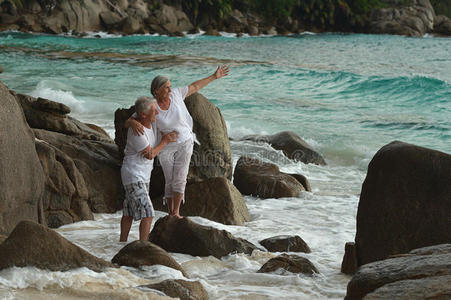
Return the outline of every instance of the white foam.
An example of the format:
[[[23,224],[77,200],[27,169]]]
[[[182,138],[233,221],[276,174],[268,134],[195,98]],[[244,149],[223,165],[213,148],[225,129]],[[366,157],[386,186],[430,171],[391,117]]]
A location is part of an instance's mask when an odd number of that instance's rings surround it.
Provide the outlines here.
[[[62,103],[66,105],[71,108],[72,112],[81,113],[85,111],[84,106],[84,101],[78,99],[73,95],[72,91],[55,88],[58,86],[63,87],[65,86],[55,81],[43,80],[38,83],[36,87],[30,94],[31,96],[36,97],[40,97],[54,101]]]

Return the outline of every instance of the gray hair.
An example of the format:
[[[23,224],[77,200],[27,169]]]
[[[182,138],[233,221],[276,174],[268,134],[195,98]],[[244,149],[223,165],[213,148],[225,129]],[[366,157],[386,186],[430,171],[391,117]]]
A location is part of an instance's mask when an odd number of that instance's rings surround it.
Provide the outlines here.
[[[151,93],[154,97],[156,96],[155,93],[158,88],[159,88],[169,80],[170,79],[164,76],[158,75],[160,76],[156,76],[152,81],[151,86]]]
[[[135,102],[135,110],[138,115],[138,118],[141,113],[145,113],[151,108],[152,104],[157,103],[155,99],[147,96],[140,96]]]

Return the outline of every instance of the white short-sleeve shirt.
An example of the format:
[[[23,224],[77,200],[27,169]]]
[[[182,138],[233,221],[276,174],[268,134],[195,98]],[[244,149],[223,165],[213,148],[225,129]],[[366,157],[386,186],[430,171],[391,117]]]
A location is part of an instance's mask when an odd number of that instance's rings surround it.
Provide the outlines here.
[[[151,148],[155,147],[157,142],[157,132],[155,124],[153,122],[151,129],[144,127],[144,135],[134,135],[131,128],[128,129],[127,136],[127,143],[124,152],[124,158],[121,170],[121,176],[123,184],[126,185],[140,181],[142,182],[149,183],[152,169],[153,169],[153,160],[150,160],[142,156],[141,152],[150,145]]]
[[[184,100],[187,95],[189,90],[188,86],[172,89],[170,96],[170,100],[171,100],[169,108],[166,110],[162,110],[157,103],[157,108],[159,113],[156,117],[156,122],[158,130],[166,134],[172,131],[178,131],[178,138],[176,142],[169,144],[171,145],[175,145],[183,143],[189,139],[195,139],[195,137],[192,130],[193,126],[193,120],[186,107]]]

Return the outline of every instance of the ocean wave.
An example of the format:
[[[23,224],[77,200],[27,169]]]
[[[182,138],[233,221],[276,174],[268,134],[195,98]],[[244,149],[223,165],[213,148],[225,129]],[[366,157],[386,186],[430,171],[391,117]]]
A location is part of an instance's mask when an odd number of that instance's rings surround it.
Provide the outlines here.
[[[77,99],[70,90],[66,90],[64,85],[55,81],[43,80],[38,83],[36,88],[29,94],[34,97],[39,97],[62,103],[70,107],[72,112],[77,113],[81,113],[85,111],[84,105],[84,101]]]

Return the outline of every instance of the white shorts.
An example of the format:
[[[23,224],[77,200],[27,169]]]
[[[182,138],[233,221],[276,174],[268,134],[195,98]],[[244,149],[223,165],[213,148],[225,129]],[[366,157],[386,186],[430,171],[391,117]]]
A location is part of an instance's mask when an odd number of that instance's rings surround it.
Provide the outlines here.
[[[164,199],[172,198],[174,192],[184,194],[189,167],[193,150],[193,140],[189,139],[183,143],[166,147],[159,155],[159,161],[163,170],[165,181],[165,192]]]

